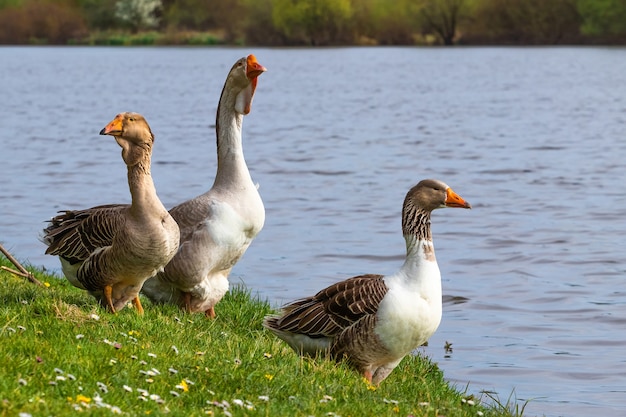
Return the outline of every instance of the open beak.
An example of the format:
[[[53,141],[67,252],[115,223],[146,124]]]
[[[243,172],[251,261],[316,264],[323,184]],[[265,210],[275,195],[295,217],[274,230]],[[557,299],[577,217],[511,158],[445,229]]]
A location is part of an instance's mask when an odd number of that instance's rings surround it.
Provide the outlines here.
[[[100,131],[100,135],[113,135],[113,136],[121,134],[123,129],[123,119],[122,115],[117,115],[114,120],[110,122],[107,126]]]
[[[250,84],[248,88],[244,92],[245,96],[244,97],[245,102],[242,111],[245,116],[251,111],[251,107],[252,99],[254,95],[257,85],[258,80],[258,76],[267,70],[266,68],[259,64],[254,55],[250,54],[247,58],[246,71],[246,77],[250,80]]]
[[[258,63],[256,58],[253,54],[249,54],[247,58],[247,70],[246,75],[251,81],[267,70],[265,67]]]
[[[448,188],[445,194],[447,194],[445,203],[446,207],[471,209],[471,206],[469,202],[467,202],[450,188]]]

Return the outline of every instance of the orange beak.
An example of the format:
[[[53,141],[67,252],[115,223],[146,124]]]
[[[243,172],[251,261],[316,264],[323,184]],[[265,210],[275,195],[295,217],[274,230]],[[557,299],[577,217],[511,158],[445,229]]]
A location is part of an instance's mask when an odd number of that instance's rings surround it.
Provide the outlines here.
[[[254,79],[267,70],[265,67],[258,63],[256,58],[253,54],[249,54],[247,58],[247,71],[246,76],[247,74],[248,79],[252,80]]]
[[[118,135],[122,133],[123,127],[123,115],[119,114],[104,128],[100,131],[100,135]]]
[[[450,188],[448,188],[446,192],[447,194],[445,203],[446,207],[471,209],[471,205],[467,202]]]

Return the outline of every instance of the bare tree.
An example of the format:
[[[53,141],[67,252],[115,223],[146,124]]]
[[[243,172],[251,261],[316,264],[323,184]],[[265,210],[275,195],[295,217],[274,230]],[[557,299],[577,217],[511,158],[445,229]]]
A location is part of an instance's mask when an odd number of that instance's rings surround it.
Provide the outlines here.
[[[423,29],[427,32],[434,32],[440,39],[444,45],[453,45],[455,41],[458,22],[462,14],[465,4],[465,0],[416,0],[420,9],[420,16],[422,21]]]

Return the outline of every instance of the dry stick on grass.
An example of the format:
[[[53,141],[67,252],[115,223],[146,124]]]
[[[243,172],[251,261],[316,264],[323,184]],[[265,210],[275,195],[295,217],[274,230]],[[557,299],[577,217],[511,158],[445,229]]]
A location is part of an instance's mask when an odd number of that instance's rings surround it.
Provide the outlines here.
[[[0,242],[0,250],[9,261],[13,263],[13,265],[20,271],[16,271],[9,268],[3,266],[2,269],[6,270],[16,275],[26,278],[33,283],[43,287],[43,284],[34,277],[33,274],[26,270],[9,252],[5,249]]]

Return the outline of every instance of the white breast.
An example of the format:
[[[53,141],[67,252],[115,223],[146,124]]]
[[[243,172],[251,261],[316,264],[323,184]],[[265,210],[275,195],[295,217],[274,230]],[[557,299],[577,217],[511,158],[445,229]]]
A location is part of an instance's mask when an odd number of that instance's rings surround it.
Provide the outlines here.
[[[243,216],[229,204],[223,202],[215,201],[212,204],[212,215],[204,224],[205,232],[208,238],[207,247],[202,251],[215,260],[213,269],[225,269],[233,266],[245,251],[262,226],[262,221],[260,225],[253,219],[249,219]]]
[[[428,340],[439,326],[442,315],[442,297],[440,272],[436,262],[423,261],[418,270],[408,271],[404,268],[396,274],[384,278],[389,290],[382,301],[377,314],[378,323],[375,331],[380,339],[391,352],[398,355],[405,355]],[[417,275],[407,275],[407,272],[412,272]]]

